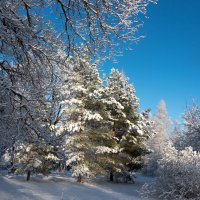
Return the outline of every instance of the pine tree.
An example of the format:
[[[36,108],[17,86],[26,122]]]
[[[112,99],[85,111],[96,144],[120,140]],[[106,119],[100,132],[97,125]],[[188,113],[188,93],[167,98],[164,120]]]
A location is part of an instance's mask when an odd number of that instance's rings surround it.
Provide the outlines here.
[[[131,171],[135,169],[140,168],[142,163],[141,160],[141,155],[145,154],[145,149],[144,141],[148,138],[150,133],[148,127],[148,126],[152,126],[148,120],[148,116],[147,112],[141,113],[138,112],[139,107],[139,103],[138,99],[135,95],[135,91],[133,85],[129,84],[127,79],[124,74],[115,69],[112,69],[109,77],[107,78],[108,96],[113,99],[115,103],[112,103],[109,108],[111,114],[110,119],[113,123],[113,130],[120,146],[121,151],[118,155],[118,159],[121,160],[122,166],[122,170],[127,171]]]
[[[112,122],[107,120],[108,116],[105,104],[105,99],[106,93],[104,87],[100,78],[95,64],[90,66],[86,61],[81,60],[74,65],[68,80],[67,85],[69,93],[68,97],[65,101],[65,112],[62,117],[66,116],[66,124],[65,128],[68,134],[66,141],[66,150],[68,158],[67,164],[72,166],[73,176],[77,177],[79,181],[84,177],[88,178],[93,177],[97,174],[105,174],[107,166],[113,164],[114,156],[118,151],[117,143],[112,130]]]
[[[99,76],[96,64],[90,65],[84,60],[78,60],[71,66],[71,70],[67,78],[67,84],[64,83],[62,89],[62,95],[64,98],[62,102],[62,108],[63,108],[60,127],[63,131],[67,133],[66,140],[67,165],[71,165],[72,167],[73,176],[77,177],[77,181],[81,181],[82,177],[93,177],[99,174],[105,174],[111,171],[111,175],[131,171],[135,168],[141,165],[141,156],[145,151],[144,141],[148,138],[149,134],[148,126],[150,125],[147,112],[141,113],[138,112],[138,100],[135,96],[133,86],[128,83],[128,79],[124,75],[113,69],[105,84],[103,84]]]

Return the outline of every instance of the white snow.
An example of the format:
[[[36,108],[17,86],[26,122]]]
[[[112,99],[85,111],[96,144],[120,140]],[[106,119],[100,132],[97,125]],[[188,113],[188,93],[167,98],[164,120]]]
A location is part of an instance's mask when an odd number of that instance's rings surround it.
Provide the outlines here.
[[[118,153],[119,151],[119,149],[117,148],[111,148],[104,146],[97,146],[96,149],[97,149],[96,154],[100,154],[111,153]]]
[[[135,180],[135,184],[127,184],[111,183],[101,179],[94,181],[96,182],[82,183],[77,183],[74,179],[69,177],[63,176],[57,174],[46,177],[38,175],[36,176],[32,176],[30,181],[28,183],[25,176],[18,176],[0,175],[0,200],[142,200],[138,192],[140,188],[146,181],[149,182],[152,178],[142,177],[137,177]]]

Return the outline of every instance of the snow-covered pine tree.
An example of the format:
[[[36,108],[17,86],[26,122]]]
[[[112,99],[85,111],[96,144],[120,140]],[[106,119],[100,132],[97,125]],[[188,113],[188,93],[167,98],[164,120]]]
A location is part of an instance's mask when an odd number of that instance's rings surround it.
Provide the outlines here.
[[[127,123],[127,119],[130,119],[137,118],[137,112],[139,105],[138,99],[135,95],[134,93],[135,93],[133,86],[128,83],[128,79],[124,76],[124,74],[119,72],[118,70],[113,68],[110,73],[109,77],[107,77],[107,83],[108,97],[114,102],[107,108],[110,108],[111,116],[111,121],[113,116],[114,127],[113,128],[117,135],[116,135],[120,140],[122,137],[127,130],[127,126],[129,129],[129,124]]]
[[[63,102],[63,110],[62,117],[66,119],[66,124],[62,124],[68,134],[66,140],[67,165],[71,165],[72,167],[73,176],[78,178],[78,181],[81,181],[82,177],[88,178],[93,177],[97,174],[105,174],[108,167],[115,163],[115,158],[114,154],[118,154],[118,145],[112,127],[112,123],[108,119],[109,114],[106,109],[105,98],[107,94],[102,84],[102,80],[99,77],[98,71],[95,64],[91,65],[83,60],[78,60],[71,69],[71,73],[68,77],[67,85],[64,86],[63,95],[67,97]],[[67,91],[68,95],[64,95]]]
[[[113,122],[113,130],[118,140],[119,146],[120,144],[121,151],[118,155],[118,160],[120,161],[122,168],[121,167],[122,172],[125,171],[131,171],[140,167],[141,165],[141,154],[145,153],[145,149],[144,141],[148,138],[150,133],[148,127],[152,125],[148,120],[148,116],[147,112],[141,113],[138,112],[139,104],[138,98],[135,95],[135,91],[133,85],[128,83],[128,78],[125,77],[124,74],[115,69],[112,69],[110,75],[107,79],[108,96],[113,103],[110,104],[107,109],[109,110],[110,116],[109,120]]]

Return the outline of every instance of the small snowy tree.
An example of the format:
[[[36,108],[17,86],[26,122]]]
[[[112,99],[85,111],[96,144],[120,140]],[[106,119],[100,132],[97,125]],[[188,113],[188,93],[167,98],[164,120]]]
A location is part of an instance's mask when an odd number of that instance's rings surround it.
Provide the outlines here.
[[[157,138],[160,137],[160,141],[162,140],[166,140],[165,139],[167,136],[168,138],[171,133],[172,126],[172,122],[167,113],[166,104],[164,100],[161,100],[158,106],[157,111],[157,112],[153,118],[155,130],[157,131]]]
[[[174,146],[177,150],[183,150],[185,148],[184,139],[183,131],[181,130],[180,125],[178,122],[175,122],[174,129],[172,132],[171,137],[170,135],[170,140],[171,140]]]
[[[184,136],[184,146],[190,146],[196,151],[200,151],[200,108],[198,105],[194,104],[189,108],[188,108],[184,115],[184,128],[183,132]]]
[[[158,166],[158,161],[161,157],[163,149],[165,146],[168,139],[167,138],[169,135],[171,131],[172,123],[167,113],[166,106],[165,102],[163,100],[159,103],[157,112],[154,117],[153,115],[152,121],[153,119],[153,128],[155,132],[155,134],[151,136],[152,137],[148,140],[147,145],[151,153],[147,156],[147,173],[154,175],[154,173],[156,170]]]
[[[49,171],[55,164],[58,159],[57,155],[55,152],[54,146],[47,145],[45,142],[40,141],[40,142],[37,146],[34,144],[19,144],[17,145],[15,158],[16,162],[17,163],[15,167],[17,168],[15,172],[17,174],[23,174],[24,172],[28,172],[28,171],[36,173],[41,173],[44,175],[49,175]],[[30,178],[30,173],[29,176]]]

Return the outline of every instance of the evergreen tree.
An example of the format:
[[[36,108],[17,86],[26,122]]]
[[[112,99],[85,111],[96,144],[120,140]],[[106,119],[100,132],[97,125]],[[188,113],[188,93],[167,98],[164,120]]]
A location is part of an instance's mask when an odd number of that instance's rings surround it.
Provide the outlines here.
[[[121,151],[118,155],[118,159],[122,161],[123,170],[127,171],[131,171],[134,169],[140,168],[142,164],[141,159],[141,155],[145,154],[145,147],[144,142],[149,136],[150,132],[149,132],[151,124],[148,120],[148,116],[147,112],[141,113],[138,112],[139,106],[138,98],[135,95],[135,91],[133,85],[129,84],[127,79],[124,74],[115,69],[112,69],[110,75],[107,79],[107,83],[109,98],[113,98],[116,103],[111,104],[108,109],[111,113],[110,120],[113,121],[113,130],[120,146]]]
[[[100,78],[95,64],[90,66],[87,62],[80,60],[74,65],[68,79],[67,85],[69,93],[68,97],[65,101],[65,106],[63,115],[66,119],[66,124],[65,128],[68,134],[66,141],[66,150],[68,158],[67,164],[72,166],[73,176],[77,177],[79,181],[83,177],[92,177],[98,174],[105,174],[107,166],[111,165],[114,161],[114,156],[118,151],[116,139],[112,130],[112,122],[108,121],[108,115],[105,104],[105,97],[106,93],[104,87]]]

